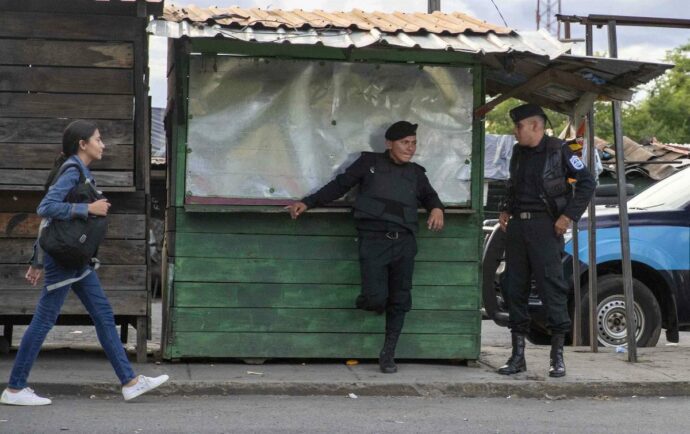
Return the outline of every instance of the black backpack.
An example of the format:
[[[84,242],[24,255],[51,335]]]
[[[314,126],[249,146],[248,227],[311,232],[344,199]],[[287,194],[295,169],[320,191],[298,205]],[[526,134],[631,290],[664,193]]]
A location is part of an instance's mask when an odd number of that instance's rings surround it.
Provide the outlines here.
[[[80,269],[89,264],[96,255],[100,244],[105,237],[107,230],[107,217],[90,215],[86,220],[79,219],[63,220],[52,219],[50,223],[40,232],[39,241],[40,247],[46,252],[60,265],[67,268]],[[70,167],[77,167],[80,173],[79,182],[66,197],[65,202],[76,203],[91,203],[104,197],[85,176],[80,164],[67,162],[61,167],[52,184]]]

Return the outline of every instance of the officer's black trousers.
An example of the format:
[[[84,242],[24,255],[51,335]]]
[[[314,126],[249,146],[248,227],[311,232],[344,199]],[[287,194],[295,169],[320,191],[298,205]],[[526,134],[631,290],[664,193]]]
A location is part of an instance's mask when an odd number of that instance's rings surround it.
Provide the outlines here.
[[[398,233],[398,239],[389,239],[396,236],[390,233],[388,238],[385,233],[359,231],[359,252],[361,276],[362,281],[361,292],[356,301],[356,306],[361,309],[382,313],[385,311],[389,313],[389,326],[402,328],[404,313],[411,309],[411,295],[414,260],[417,252],[416,237],[410,233]]]
[[[563,238],[555,233],[553,220],[547,217],[528,220],[511,219],[507,227],[506,252],[507,281],[504,287],[504,298],[509,308],[509,326],[513,332],[528,334],[530,326],[530,317],[528,311],[528,302],[532,275],[536,282],[537,289],[545,306],[547,327],[552,334],[569,333],[571,324],[568,311],[568,301],[569,287],[564,279],[562,262]]]

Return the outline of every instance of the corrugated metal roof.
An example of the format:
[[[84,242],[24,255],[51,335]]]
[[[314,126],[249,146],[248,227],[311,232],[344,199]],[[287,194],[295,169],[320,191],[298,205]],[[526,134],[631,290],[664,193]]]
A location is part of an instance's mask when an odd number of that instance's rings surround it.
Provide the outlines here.
[[[302,45],[319,45],[338,48],[360,48],[378,44],[427,50],[447,50],[474,53],[497,53],[520,52],[555,58],[569,50],[571,44],[563,44],[545,31],[518,33],[507,28],[493,25],[460,13],[447,14],[436,12],[432,14],[416,13],[385,13],[356,10],[348,13],[344,12],[262,10],[258,9],[181,7],[166,5],[162,19],[153,21],[149,26],[149,31],[157,36],[201,38],[225,37],[249,42],[270,43],[288,43]]]
[[[601,85],[598,91],[600,95],[606,95],[606,86],[614,86],[618,89],[633,89],[660,76],[674,65],[597,57],[588,57],[565,54],[555,59],[547,60],[533,56],[521,56],[514,64],[513,70],[509,73],[497,66],[486,69],[486,92],[491,95],[501,94],[517,88],[548,69],[565,73],[580,80],[584,79],[588,83]],[[515,98],[537,103],[560,112],[568,112],[587,90],[583,85],[564,81],[556,80],[552,82],[543,82],[539,88],[528,88],[515,94]]]
[[[593,92],[599,95],[611,95],[606,86],[628,89],[647,82],[663,74],[671,65],[603,58],[567,55],[572,45],[562,43],[546,32],[519,32],[484,22],[460,13],[444,14],[364,12],[360,10],[345,12],[263,10],[259,9],[178,7],[166,4],[162,18],[151,22],[148,29],[154,35],[175,38],[231,38],[247,42],[316,45],[339,48],[383,47],[388,46],[425,50],[459,51],[480,55],[482,63],[487,67],[486,90],[489,95],[501,94],[518,87],[550,69],[570,74],[569,78],[546,83],[539,87],[515,93],[515,97],[567,113],[584,94]]]
[[[535,54],[555,58],[569,50],[570,46],[560,42],[544,31],[505,35],[487,34],[466,34],[452,35],[430,34],[386,33],[373,29],[368,31],[343,29],[319,30],[314,29],[296,30],[280,28],[270,30],[248,27],[241,29],[233,29],[217,25],[201,25],[187,21],[177,22],[154,20],[149,25],[148,31],[155,35],[173,38],[187,37],[192,38],[205,38],[224,37],[248,42],[269,43],[287,43],[299,45],[319,45],[337,48],[361,48],[377,44],[428,50],[447,50],[474,53],[506,53],[515,51]]]
[[[272,29],[282,28],[295,30],[316,29],[354,29],[368,31],[375,30],[388,33],[402,32],[407,33],[423,32],[436,34],[491,33],[507,35],[513,33],[511,29],[489,23],[459,12],[449,13],[435,12],[431,14],[415,12],[410,13],[400,12],[387,13],[379,12],[367,12],[355,9],[350,12],[328,12],[321,10],[306,11],[302,10],[265,10],[257,8],[246,9],[237,7],[223,8],[214,7],[200,8],[192,5],[183,7],[172,5],[165,5],[163,19],[173,22],[189,21],[197,23],[216,24],[223,26],[238,28],[250,27]]]

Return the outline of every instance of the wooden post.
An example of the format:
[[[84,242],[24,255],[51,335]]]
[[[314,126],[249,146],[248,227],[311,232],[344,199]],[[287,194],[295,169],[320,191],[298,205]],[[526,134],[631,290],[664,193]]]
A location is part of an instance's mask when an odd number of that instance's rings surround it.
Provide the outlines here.
[[[10,349],[12,345],[13,333],[13,324],[5,324],[4,327],[3,335],[6,340],[7,340],[8,346]]]
[[[135,171],[135,183],[137,190],[143,190],[145,195],[145,220],[144,224],[146,245],[146,276],[147,308],[146,317],[151,318],[151,261],[148,246],[150,239],[150,139],[149,126],[150,110],[148,92],[148,36],[145,30],[148,18],[147,4],[146,0],[137,0],[137,32],[134,43],[135,113],[134,117],[136,158]],[[137,353],[139,354],[142,345],[145,353],[146,341],[150,334],[147,326],[144,334],[137,327]],[[139,342],[143,335],[143,342]],[[149,320],[144,323],[148,326]]]
[[[127,344],[128,340],[128,331],[129,323],[128,321],[124,321],[120,323],[121,330],[120,328],[120,335],[121,343],[123,344]]]
[[[145,363],[147,360],[147,342],[148,316],[138,316],[136,328],[137,332],[136,357],[137,363]]]

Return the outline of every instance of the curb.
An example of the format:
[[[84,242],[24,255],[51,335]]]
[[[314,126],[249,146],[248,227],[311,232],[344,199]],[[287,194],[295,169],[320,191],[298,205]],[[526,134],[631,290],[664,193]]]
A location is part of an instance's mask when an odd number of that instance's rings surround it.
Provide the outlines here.
[[[550,400],[593,397],[631,397],[690,396],[690,381],[650,382],[581,382],[561,383],[553,381],[518,381],[459,383],[388,383],[382,384],[355,382],[353,383],[273,382],[248,383],[235,381],[219,382],[170,381],[163,386],[151,392],[151,395],[164,396],[182,395],[189,396],[266,395],[295,396],[347,396],[351,393],[361,396],[440,397],[495,398],[545,398]],[[31,385],[42,394],[52,396],[85,396],[109,394],[120,394],[120,387],[111,383],[87,383],[77,384],[55,383],[35,383]]]

